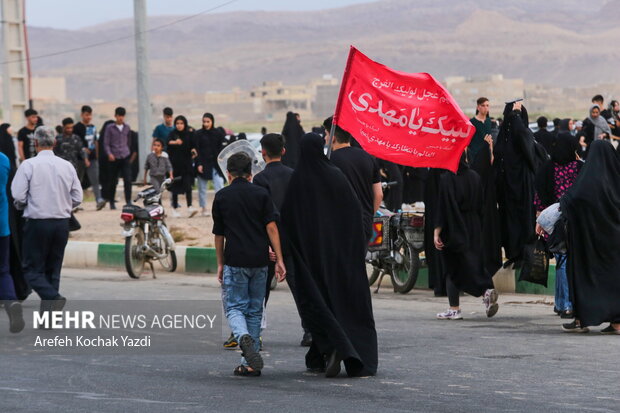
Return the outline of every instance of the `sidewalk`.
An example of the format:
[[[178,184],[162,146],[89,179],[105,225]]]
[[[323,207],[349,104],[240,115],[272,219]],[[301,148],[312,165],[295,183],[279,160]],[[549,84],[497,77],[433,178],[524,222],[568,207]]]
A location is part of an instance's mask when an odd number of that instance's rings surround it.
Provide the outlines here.
[[[103,243],[83,241],[69,241],[65,253],[64,266],[70,268],[124,268],[124,244],[118,243]],[[176,245],[177,264],[177,273],[185,273],[214,274],[217,269],[217,262],[214,248],[206,247],[192,247]],[[515,293],[545,295],[554,295],[555,289],[555,267],[552,263],[550,267],[547,287],[527,282],[518,281],[518,272],[508,269],[501,269],[494,277],[495,286],[500,293]],[[428,288],[428,275],[427,268],[421,268],[416,283],[416,288]],[[383,281],[381,290],[391,289],[390,278],[386,276]],[[155,268],[157,272],[163,271],[157,263]]]

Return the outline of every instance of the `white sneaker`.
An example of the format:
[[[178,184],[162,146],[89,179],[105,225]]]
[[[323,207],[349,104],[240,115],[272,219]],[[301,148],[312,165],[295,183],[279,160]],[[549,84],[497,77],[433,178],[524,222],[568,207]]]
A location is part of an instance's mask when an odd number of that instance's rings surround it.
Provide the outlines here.
[[[483,299],[483,303],[485,306],[487,317],[493,317],[497,313],[499,306],[497,302],[498,298],[498,292],[494,289],[487,289],[484,294]]]
[[[211,215],[207,210],[203,210],[201,213],[201,216],[206,217],[210,217]]]
[[[449,309],[442,313],[438,313],[436,317],[441,320],[462,320],[463,318],[461,314],[461,310],[455,310]]]
[[[195,216],[198,212],[198,210],[193,207],[190,206],[188,209],[189,214],[189,218],[191,218]]]
[[[174,218],[180,218],[181,216],[181,214],[176,210],[178,209],[173,209],[171,213],[171,216]]]

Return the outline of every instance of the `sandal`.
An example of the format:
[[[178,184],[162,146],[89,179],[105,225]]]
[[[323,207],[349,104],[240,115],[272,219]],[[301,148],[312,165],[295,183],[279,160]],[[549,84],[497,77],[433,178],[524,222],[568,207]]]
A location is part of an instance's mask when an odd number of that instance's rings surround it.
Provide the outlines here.
[[[250,370],[246,367],[247,366],[241,365],[234,369],[234,375],[237,376],[256,377],[261,376],[261,371],[259,370]]]

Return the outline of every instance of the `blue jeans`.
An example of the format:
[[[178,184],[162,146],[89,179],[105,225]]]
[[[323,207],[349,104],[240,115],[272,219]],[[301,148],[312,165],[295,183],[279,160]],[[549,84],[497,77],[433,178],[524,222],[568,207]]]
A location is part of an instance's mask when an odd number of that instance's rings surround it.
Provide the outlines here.
[[[572,304],[570,300],[567,276],[566,271],[566,266],[567,258],[566,254],[555,254],[556,264],[556,272],[555,295],[555,306],[558,311],[572,311]]]
[[[238,340],[244,335],[248,334],[253,338],[256,351],[259,351],[260,343],[261,322],[263,310],[263,306],[266,290],[267,267],[249,268],[225,266],[223,270],[222,294],[224,309],[231,331]],[[240,364],[247,365],[243,356]]]
[[[202,178],[198,175],[198,186],[199,204],[201,208],[206,208],[207,202],[207,190],[208,180]],[[217,170],[214,167],[212,171],[214,189],[216,193],[223,188],[224,184],[224,180],[219,174]]]

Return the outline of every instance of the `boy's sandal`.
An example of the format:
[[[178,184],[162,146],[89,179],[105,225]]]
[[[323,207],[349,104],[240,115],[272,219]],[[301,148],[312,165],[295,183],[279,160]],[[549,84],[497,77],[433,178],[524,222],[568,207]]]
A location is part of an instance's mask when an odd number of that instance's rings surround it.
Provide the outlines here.
[[[249,370],[246,366],[243,365],[237,366],[234,371],[234,375],[237,376],[257,377],[261,375],[261,371],[259,370]]]

